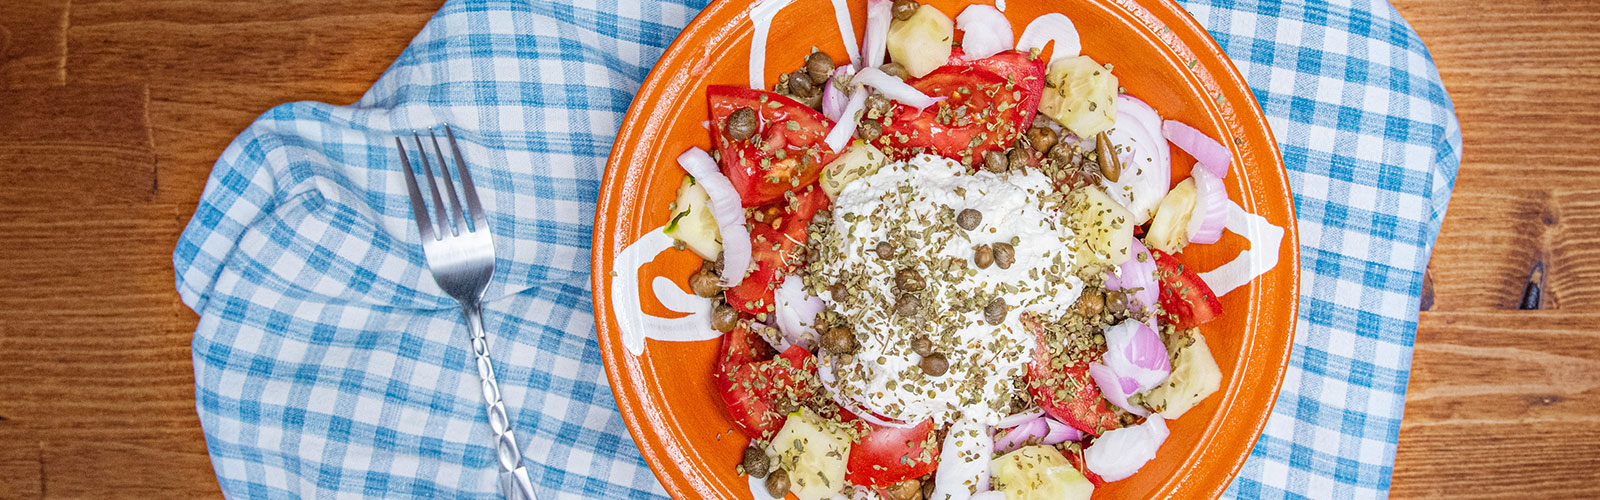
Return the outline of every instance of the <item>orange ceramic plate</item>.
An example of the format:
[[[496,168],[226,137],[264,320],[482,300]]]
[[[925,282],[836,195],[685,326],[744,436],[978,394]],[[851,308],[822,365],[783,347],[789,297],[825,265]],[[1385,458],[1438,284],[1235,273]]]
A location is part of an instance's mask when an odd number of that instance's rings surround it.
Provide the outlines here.
[[[599,341],[617,405],[648,463],[674,498],[750,498],[749,482],[733,472],[747,441],[731,424],[710,381],[717,341],[695,331],[694,301],[684,291],[687,276],[699,265],[694,254],[668,249],[661,232],[683,172],[674,159],[690,146],[710,149],[705,91],[708,84],[749,85],[754,30],[747,0],[717,0],[704,10],[667,50],[640,90],[618,135],[600,195],[593,242],[593,291]],[[1216,44],[1190,16],[1169,0],[1096,0],[1012,1],[1005,12],[1018,35],[1037,16],[1058,11],[1075,21],[1085,54],[1114,65],[1121,85],[1169,118],[1191,124],[1231,148],[1235,158],[1226,182],[1231,200],[1281,233],[1256,243],[1260,274],[1222,298],[1225,315],[1201,328],[1223,372],[1223,389],[1170,425],[1171,434],[1155,460],[1133,477],[1103,487],[1095,498],[1214,498],[1224,491],[1252,449],[1273,405],[1291,347],[1297,307],[1299,254],[1293,207],[1281,158],[1262,112],[1242,78]],[[776,13],[762,70],[767,87],[783,72],[796,69],[813,45],[843,61],[847,53],[830,0],[798,0]],[[1217,244],[1192,246],[1181,255],[1186,264],[1208,271],[1240,258],[1251,243],[1231,230],[1249,225],[1230,222],[1230,231]],[[865,0],[845,0],[858,42],[865,24]],[[953,18],[971,0],[934,0],[929,2]],[[1174,148],[1174,181],[1185,179],[1191,159]]]

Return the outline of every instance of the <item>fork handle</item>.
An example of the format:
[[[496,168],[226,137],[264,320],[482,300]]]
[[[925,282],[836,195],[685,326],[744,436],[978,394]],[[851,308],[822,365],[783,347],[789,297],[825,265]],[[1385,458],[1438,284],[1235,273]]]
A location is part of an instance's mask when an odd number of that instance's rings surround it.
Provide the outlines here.
[[[462,310],[469,328],[482,393],[486,406],[488,419],[495,437],[497,458],[500,468],[500,479],[503,495],[509,500],[538,500],[523,463],[520,449],[513,434],[498,385],[489,353],[489,347],[480,306],[475,303],[463,303]]]

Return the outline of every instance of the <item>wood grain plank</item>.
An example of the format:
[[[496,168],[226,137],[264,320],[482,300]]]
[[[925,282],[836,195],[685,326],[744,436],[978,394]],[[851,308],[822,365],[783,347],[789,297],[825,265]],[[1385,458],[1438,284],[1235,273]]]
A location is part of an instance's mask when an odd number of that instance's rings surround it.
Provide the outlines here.
[[[162,168],[158,198],[164,202],[189,203],[198,198],[214,160],[231,139],[263,112],[280,103],[309,100],[342,104],[355,101],[387,68],[443,2],[439,0],[415,0],[375,4],[371,2],[197,2],[181,0],[147,1],[85,1],[74,5],[74,23],[70,31],[68,69],[73,82],[111,83],[137,81],[151,86],[151,115]]]
[[[1393,498],[1509,498],[1525,496],[1535,487],[1541,498],[1592,498],[1600,489],[1600,330],[1600,313],[1564,311],[1423,312],[1412,365],[1419,367],[1412,375],[1393,480]]]
[[[1544,307],[1583,311],[1600,305],[1600,179],[1575,179],[1566,183],[1567,187],[1506,187],[1483,177],[1463,177],[1443,226],[1430,267],[1434,285],[1434,311],[1516,309],[1534,262],[1545,263]]]
[[[33,205],[65,206],[151,200],[157,187],[156,159],[146,114],[147,93],[142,85],[73,85],[32,90],[10,90],[0,103],[0,144],[0,184],[7,187],[0,191],[0,206]]]
[[[48,481],[49,498],[105,498],[108,492],[114,492],[117,499],[222,498],[204,443],[196,431],[163,436],[155,435],[143,439],[98,443],[88,439],[46,442],[43,446],[44,474]],[[84,471],[115,471],[108,474],[91,474]]]
[[[18,424],[0,420],[0,499],[42,498],[44,493],[43,488],[43,455],[39,440],[23,431]]]
[[[0,88],[36,88],[65,84],[66,32],[69,22],[69,0],[8,1],[0,13]]]

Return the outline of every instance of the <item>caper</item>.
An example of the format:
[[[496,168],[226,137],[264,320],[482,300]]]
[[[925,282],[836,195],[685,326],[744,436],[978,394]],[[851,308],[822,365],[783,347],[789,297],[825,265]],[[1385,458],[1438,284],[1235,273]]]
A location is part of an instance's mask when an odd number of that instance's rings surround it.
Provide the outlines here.
[[[919,335],[911,341],[911,348],[913,352],[920,356],[929,356],[932,352],[933,344],[928,337]]]
[[[765,486],[770,496],[777,498],[784,498],[788,493],[790,489],[790,483],[787,471],[780,467],[765,478]]]
[[[917,365],[928,375],[935,376],[939,376],[944,374],[948,371],[949,365],[948,361],[943,354],[935,352],[923,357]]]
[[[797,96],[791,95],[795,100],[810,108],[820,111],[822,100],[822,92],[814,92],[810,95],[802,96]]]
[[[1106,133],[1102,132],[1097,137],[1096,152],[1098,160],[1100,171],[1106,180],[1113,182],[1117,182],[1120,176],[1121,170],[1120,162],[1114,153],[1114,148]]]
[[[1027,134],[1030,143],[1034,150],[1042,154],[1050,151],[1057,142],[1058,138],[1055,131],[1047,127],[1034,127],[1029,130]]]
[[[868,112],[867,116],[872,117],[880,117],[884,116],[890,111],[891,101],[883,94],[874,92],[869,95],[865,102],[865,108]]]
[[[843,327],[834,327],[827,330],[822,339],[824,349],[832,353],[839,354],[846,354],[854,352],[857,346],[853,332],[849,328]]]
[[[886,241],[881,241],[876,246],[875,250],[879,258],[885,260],[891,260],[894,256],[894,248],[892,244]]]
[[[1008,158],[1009,168],[1015,170],[1020,170],[1029,166],[1031,156],[1027,148],[1018,146],[1010,150],[1008,154]]]
[[[789,74],[788,83],[788,87],[789,93],[798,96],[809,96],[816,92],[817,88],[812,82],[806,71],[802,70],[797,70]]]
[[[1121,291],[1106,291],[1103,299],[1105,310],[1116,316],[1124,316],[1127,312],[1127,303],[1126,294]]]
[[[732,139],[739,141],[749,140],[756,132],[757,130],[756,114],[754,110],[748,107],[741,107],[729,115],[724,126],[724,132]]]
[[[720,285],[720,277],[712,270],[709,261],[702,268],[691,275],[689,279],[689,284],[692,291],[697,295],[701,297],[710,298],[714,297],[723,290]]]
[[[927,284],[919,272],[910,268],[900,269],[896,274],[895,279],[896,286],[898,290],[908,292],[915,292],[923,290]]]
[[[904,21],[910,18],[917,11],[920,6],[918,2],[914,0],[895,0],[891,10],[893,17],[897,20]]]
[[[1079,316],[1086,317],[1094,317],[1099,315],[1103,311],[1105,304],[1105,297],[1104,292],[1100,289],[1087,289],[1083,293],[1074,304],[1074,310]]]
[[[746,473],[752,477],[759,478],[767,477],[769,464],[769,459],[765,452],[754,444],[744,449],[742,465]]]
[[[1004,322],[1008,309],[1005,299],[997,296],[989,301],[984,310],[985,321],[992,325],[998,325]]]
[[[723,302],[719,302],[714,309],[711,319],[711,326],[716,330],[722,332],[730,332],[737,326],[739,315],[738,311],[731,306]]]
[[[1008,167],[1008,160],[1006,156],[998,151],[990,150],[983,154],[986,169],[997,173],[1006,171]]]
[[[844,300],[847,294],[847,287],[842,283],[835,283],[829,287],[832,296],[832,300],[836,302]]]
[[[880,66],[880,70],[887,74],[903,79],[911,78],[909,72],[899,62],[890,62]]]
[[[1015,252],[1014,248],[1010,243],[1004,242],[998,242],[993,245],[993,253],[994,263],[1001,269],[1008,269],[1015,261]]]
[[[922,482],[921,490],[922,498],[926,500],[934,499],[935,482],[929,477],[925,477]]]
[[[898,314],[904,317],[915,317],[921,305],[920,299],[917,295],[910,293],[902,293],[897,299],[895,307]]]
[[[828,81],[836,67],[831,57],[824,53],[819,51],[811,54],[806,60],[805,70],[812,83],[820,85]]]
[[[892,484],[884,489],[885,496],[885,500],[921,500],[922,496],[922,482],[917,479],[909,479]]]
[[[975,265],[980,269],[985,269],[994,262],[994,255],[993,248],[987,244],[980,244],[975,249],[973,259]]]
[[[983,219],[983,215],[980,211],[970,208],[966,208],[959,212],[956,219],[957,224],[963,229],[970,231],[976,229]]]
[[[867,120],[861,120],[856,131],[857,138],[867,141],[874,141],[881,137],[882,131],[881,123],[875,120],[865,119]]]

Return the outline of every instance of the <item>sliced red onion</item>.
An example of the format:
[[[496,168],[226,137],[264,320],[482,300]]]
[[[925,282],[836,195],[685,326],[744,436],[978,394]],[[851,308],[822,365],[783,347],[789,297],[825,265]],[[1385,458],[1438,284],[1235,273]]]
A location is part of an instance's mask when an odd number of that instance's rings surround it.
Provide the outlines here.
[[[1219,240],[1226,224],[1229,200],[1226,188],[1221,179],[1205,168],[1194,168],[1191,175],[1194,180],[1197,193],[1196,214],[1192,215],[1188,227],[1189,239],[1190,243],[1209,244]]]
[[[982,491],[974,494],[967,500],[1005,500],[1008,498],[1005,492],[999,491],[992,490],[988,491]]]
[[[1100,390],[1103,397],[1117,407],[1134,415],[1144,416],[1149,414],[1148,410],[1135,405],[1128,401],[1129,396],[1137,392],[1139,388],[1137,381],[1129,377],[1120,376],[1107,366],[1099,363],[1089,363],[1088,372]]]
[[[1039,417],[1044,414],[1043,410],[1035,410],[1035,411],[1019,413],[1002,418],[994,427],[1004,429],[1013,427]]]
[[[677,158],[678,163],[696,179],[705,190],[709,199],[713,216],[719,226],[719,232],[723,245],[723,268],[721,274],[721,286],[732,287],[742,282],[751,262],[752,249],[740,196],[720,170],[715,160],[703,150],[693,146]]]
[[[956,18],[956,27],[964,32],[962,44],[964,59],[971,61],[988,57],[1013,48],[1013,29],[1007,17],[993,6],[975,4],[966,8]]]
[[[1017,40],[1016,49],[1025,53],[1035,49],[1043,50],[1048,43],[1055,42],[1050,63],[1080,55],[1081,51],[1081,39],[1072,21],[1061,13],[1051,13],[1038,17],[1027,26]]]
[[[1126,296],[1131,310],[1141,310],[1155,305],[1159,297],[1159,290],[1156,275],[1157,268],[1154,257],[1138,238],[1134,237],[1130,245],[1130,250],[1133,256],[1118,267],[1115,273],[1108,273],[1104,280],[1105,288],[1114,291],[1134,290]]]
[[[1116,181],[1102,180],[1102,186],[1111,197],[1124,205],[1134,216],[1134,224],[1143,224],[1151,218],[1170,187],[1171,174],[1169,145],[1159,135],[1151,132],[1158,129],[1159,118],[1150,107],[1129,96],[1119,95],[1116,99],[1116,124],[1106,135],[1114,145],[1121,148],[1118,157],[1122,163],[1121,173]],[[1084,142],[1093,142],[1086,138]]]
[[[1083,439],[1084,435],[1081,431],[1057,420],[1052,417],[1047,416],[1043,418],[1049,429],[1048,433],[1041,444],[1048,445],[1053,445],[1068,441],[1077,441]]]
[[[852,83],[873,87],[887,98],[900,103],[921,110],[945,99],[945,97],[930,97],[899,78],[887,74],[875,67],[869,67],[861,70],[852,78]]]
[[[1084,450],[1086,468],[1108,482],[1118,481],[1130,477],[1156,456],[1157,452],[1170,432],[1160,414],[1152,414],[1140,425],[1107,431]]]
[[[1031,444],[1041,444],[1049,433],[1050,428],[1042,418],[1036,418],[1027,421],[1010,429],[1006,434],[999,439],[994,441],[993,450],[995,454],[1003,454]]]
[[[939,464],[934,476],[935,485],[933,498],[968,498],[973,491],[986,491],[990,489],[990,469],[993,456],[993,443],[986,426],[971,419],[960,419],[951,425],[942,444]]]
[[[801,279],[797,276],[791,275],[786,277],[775,292],[775,312],[777,325],[788,344],[800,345],[808,350],[815,350],[818,344],[817,332],[811,327],[817,314],[824,309],[825,305],[822,299],[811,296],[805,289]]]
[[[853,136],[859,124],[860,116],[865,104],[868,91],[865,87],[858,86],[853,91],[850,98],[836,123],[823,141],[835,152],[843,152],[845,146]]]
[[[838,121],[848,103],[850,95],[847,91],[841,89],[839,83],[846,81],[854,72],[854,67],[847,65],[837,67],[828,83],[824,83],[824,92],[822,102],[822,112],[831,120]]]
[[[1131,318],[1105,329],[1104,334],[1107,350],[1103,361],[1118,377],[1129,378],[1136,382],[1136,387],[1131,393],[1152,389],[1167,379],[1171,371],[1170,361],[1166,348],[1159,335],[1149,324]]]
[[[1191,126],[1175,120],[1165,120],[1162,125],[1162,131],[1164,136],[1175,145],[1197,159],[1198,167],[1203,167],[1219,178],[1225,178],[1232,158],[1231,152],[1220,143]]]
[[[867,19],[862,52],[862,57],[865,62],[864,68],[875,68],[883,64],[886,58],[886,48],[887,35],[892,18],[893,0],[867,0]]]

